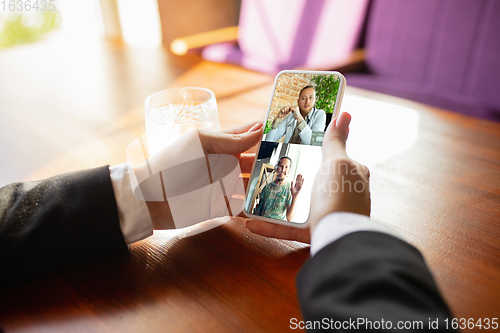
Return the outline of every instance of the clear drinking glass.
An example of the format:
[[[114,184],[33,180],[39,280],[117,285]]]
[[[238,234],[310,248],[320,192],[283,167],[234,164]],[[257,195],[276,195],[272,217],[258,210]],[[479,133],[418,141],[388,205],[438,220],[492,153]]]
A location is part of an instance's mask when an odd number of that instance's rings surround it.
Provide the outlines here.
[[[145,99],[145,117],[147,138],[150,156],[152,156],[187,132],[193,129],[204,129],[214,131],[218,131],[220,128],[218,112],[215,96],[213,92],[205,88],[193,87],[183,87],[164,90],[151,95]]]

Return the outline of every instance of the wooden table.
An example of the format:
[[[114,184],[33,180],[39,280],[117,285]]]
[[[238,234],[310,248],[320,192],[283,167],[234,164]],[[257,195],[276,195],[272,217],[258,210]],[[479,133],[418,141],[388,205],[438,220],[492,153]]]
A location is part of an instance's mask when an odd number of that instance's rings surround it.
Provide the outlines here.
[[[230,332],[288,331],[291,318],[301,318],[295,288],[295,276],[309,254],[308,244],[258,237],[248,232],[242,218],[234,218],[224,225],[191,237],[170,236],[160,232],[149,238],[131,245],[129,251],[120,257],[55,274],[9,289],[0,289],[0,321],[7,332]],[[372,217],[400,230],[407,240],[422,251],[453,314],[459,318],[500,317],[500,124],[471,118],[393,97],[351,88],[347,92],[343,110],[351,112],[354,118],[348,143],[351,154],[371,167]],[[60,89],[72,79],[62,65],[53,62],[52,75],[41,78],[35,64],[51,58],[50,47],[42,44],[31,48],[0,52],[0,71],[9,73],[9,78],[0,77],[0,130],[2,161],[1,185],[14,181],[43,178],[58,173],[106,164],[116,164],[125,161],[125,148],[136,137],[144,132],[143,100],[150,93],[171,86],[194,85],[212,89],[217,96],[222,128],[228,128],[264,117],[271,92],[273,78],[232,66],[207,63],[194,56],[182,59],[169,56],[162,50],[153,51],[120,46],[98,48],[95,58],[113,66],[100,68],[99,85],[106,91],[91,90],[87,83],[70,82],[85,90],[65,89],[69,95],[38,93],[35,86],[45,92]],[[30,59],[36,62],[26,68],[18,59]],[[28,117],[39,122],[34,126],[22,122]],[[396,124],[388,126],[389,119],[398,119]],[[151,78],[141,76],[139,71],[145,71]],[[158,68],[165,72],[153,75]],[[47,84],[40,88],[40,80]]]

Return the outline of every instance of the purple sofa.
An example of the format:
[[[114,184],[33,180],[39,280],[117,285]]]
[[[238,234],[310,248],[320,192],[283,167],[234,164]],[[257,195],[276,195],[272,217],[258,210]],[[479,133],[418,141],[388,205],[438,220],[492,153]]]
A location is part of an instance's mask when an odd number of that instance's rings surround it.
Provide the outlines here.
[[[369,0],[242,0],[241,5],[238,33],[238,44],[225,43],[208,46],[203,50],[202,55],[205,59],[212,61],[233,63],[257,71],[274,74],[284,69],[303,68],[330,68],[335,65],[347,61],[358,44],[360,33],[363,27]]]
[[[367,73],[354,73],[346,75],[348,84],[354,86],[401,97],[486,119],[500,121],[500,0],[373,0],[368,13],[365,40]]]

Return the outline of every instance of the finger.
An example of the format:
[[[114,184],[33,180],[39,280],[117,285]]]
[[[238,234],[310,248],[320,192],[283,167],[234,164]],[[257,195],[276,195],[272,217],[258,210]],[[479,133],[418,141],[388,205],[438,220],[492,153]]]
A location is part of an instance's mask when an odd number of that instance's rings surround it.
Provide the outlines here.
[[[348,129],[349,125],[351,121],[351,115],[348,113],[344,112],[340,114],[340,115],[337,119],[336,124],[336,128],[343,132],[347,133],[346,132]]]
[[[334,119],[329,125],[326,131],[322,146],[323,156],[325,158],[338,158],[347,157],[345,149],[346,142],[349,126],[351,119],[350,114],[344,112],[340,114],[340,116]]]
[[[252,127],[249,131],[242,133],[232,133],[200,131],[199,130],[201,143],[206,153],[223,154],[239,154],[244,152],[256,145],[259,141],[262,135],[263,123],[259,122]]]
[[[310,236],[309,229],[302,229],[281,225],[270,223],[264,221],[254,220],[249,220],[246,224],[247,229],[253,233],[263,236],[268,237],[290,240],[301,241],[299,242],[310,243]]]
[[[262,121],[259,122],[251,122],[241,126],[231,129],[222,131],[223,133],[232,134],[241,134],[251,130],[253,127],[261,125],[260,126],[264,125]]]
[[[255,157],[255,154],[242,154],[240,157],[240,164],[241,172],[244,173],[250,173],[252,168]]]

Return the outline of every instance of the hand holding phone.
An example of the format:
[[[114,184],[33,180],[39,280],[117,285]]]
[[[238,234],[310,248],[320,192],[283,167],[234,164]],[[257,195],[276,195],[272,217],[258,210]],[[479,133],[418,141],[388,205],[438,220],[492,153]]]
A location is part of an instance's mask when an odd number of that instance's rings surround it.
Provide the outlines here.
[[[332,124],[327,128],[324,145],[322,147],[323,161],[319,171],[316,175],[313,187],[317,190],[312,193],[311,213],[308,221],[309,229],[300,229],[295,227],[271,223],[260,220],[249,220],[246,224],[247,228],[252,232],[263,236],[297,241],[309,243],[311,235],[318,222],[325,216],[335,211],[349,212],[370,216],[369,170],[364,166],[354,161],[347,156],[345,149],[345,145],[349,130],[351,115],[343,113],[334,119]],[[339,184],[348,181],[355,186],[350,190],[329,192],[329,186],[322,186],[322,184]]]
[[[274,223],[307,229],[313,180],[321,163],[321,145],[328,123],[338,115],[345,85],[345,80],[341,74],[336,72],[282,71],[278,74],[275,81],[274,93],[271,99],[268,114],[266,118],[267,124],[272,124],[263,135],[253,167],[245,200],[244,214],[249,217]]]
[[[371,207],[369,184],[369,171],[367,167],[349,158],[346,152],[346,142],[349,131],[349,125],[352,117],[347,113],[342,113],[327,131],[322,149],[323,162],[315,178],[313,188],[311,204],[311,213],[309,217],[309,225],[312,231],[320,220],[325,216],[334,212],[349,212],[369,216]]]

